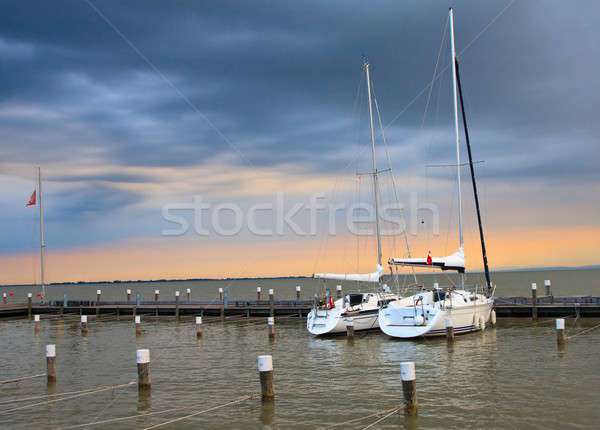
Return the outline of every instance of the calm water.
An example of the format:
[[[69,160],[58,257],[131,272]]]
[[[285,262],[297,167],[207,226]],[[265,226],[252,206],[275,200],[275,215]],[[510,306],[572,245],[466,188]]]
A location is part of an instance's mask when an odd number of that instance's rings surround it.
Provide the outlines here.
[[[251,400],[207,413],[164,427],[172,429],[323,428],[397,406],[402,397],[398,363],[408,360],[416,362],[420,417],[412,422],[399,415],[394,415],[372,428],[460,429],[465,428],[571,429],[597,428],[600,417],[600,329],[572,338],[562,352],[558,351],[552,322],[542,321],[536,325],[527,320],[501,320],[498,328],[461,336],[450,348],[444,339],[413,341],[393,341],[378,333],[358,336],[351,344],[343,337],[320,339],[310,337],[299,319],[278,319],[276,341],[268,341],[264,319],[205,323],[205,338],[196,341],[192,319],[143,319],[145,334],[136,339],[131,319],[95,321],[91,316],[88,337],[79,336],[77,318],[43,320],[42,332],[35,334],[31,322],[0,320],[0,372],[2,380],[45,372],[45,343],[56,343],[57,352],[58,384],[49,391],[43,378],[0,386],[0,428],[29,429],[59,429],[109,419],[182,407],[190,409],[85,428],[142,429],[175,418],[220,405],[237,398],[260,392],[255,357],[260,354],[273,354],[277,398],[274,409],[262,407],[259,400]],[[139,400],[136,386],[13,411],[9,409],[47,400],[6,403],[17,398],[82,390],[100,386],[126,383],[136,379],[135,352],[136,348],[150,348],[152,387],[150,398]],[[571,319],[567,324],[568,334],[574,334],[600,321],[584,320],[576,327]],[[375,421],[374,417],[336,428],[360,429]]]
[[[69,300],[96,300],[96,289],[101,289],[103,300],[125,300],[126,289],[131,289],[134,297],[138,292],[142,300],[154,300],[154,290],[159,289],[161,299],[174,300],[175,291],[179,290],[185,299],[186,288],[192,289],[192,298],[200,300],[209,300],[218,298],[218,287],[224,288],[229,299],[256,299],[256,287],[261,285],[263,297],[267,297],[269,287],[274,289],[276,298],[295,298],[295,285],[302,285],[304,298],[310,298],[316,293],[320,293],[323,287],[322,281],[308,278],[289,278],[287,279],[250,280],[152,282],[89,284],[83,285],[53,285],[49,287],[47,295],[50,300],[62,300],[66,293]],[[553,294],[558,295],[600,295],[600,269],[591,270],[565,270],[498,272],[493,274],[493,282],[497,285],[496,296],[530,295],[531,282],[538,284],[538,295],[543,294],[545,278],[551,280]],[[437,281],[442,285],[448,285],[457,280],[449,275],[439,273],[435,274],[419,274],[418,281],[429,286]],[[0,287],[0,292],[13,292],[13,300],[25,300],[28,291],[32,291],[32,287],[26,286],[17,287]],[[484,285],[483,274],[472,274],[467,277],[467,283]],[[367,285],[359,286],[354,283],[345,283],[344,291],[373,288]],[[399,280],[400,287],[413,279],[409,276],[402,276]],[[327,285],[334,289],[337,282],[333,281]]]

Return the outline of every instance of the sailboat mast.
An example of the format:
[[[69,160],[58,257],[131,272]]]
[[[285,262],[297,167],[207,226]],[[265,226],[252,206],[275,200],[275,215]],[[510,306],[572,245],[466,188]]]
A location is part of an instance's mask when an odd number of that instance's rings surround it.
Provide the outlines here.
[[[367,84],[368,100],[370,124],[372,155],[373,192],[374,196],[376,233],[377,245],[377,261],[379,266],[382,266],[382,252],[381,237],[379,219],[379,206],[378,183],[378,173],[376,161],[375,142],[375,133],[372,100],[372,94],[370,72],[370,66],[368,62],[364,62],[364,66]]]
[[[460,145],[460,136],[458,112],[458,98],[456,68],[452,66],[453,76],[453,99],[454,121],[456,148],[457,186],[458,208],[459,249],[464,252],[463,224],[462,215],[462,202],[461,179],[461,168]],[[452,63],[453,65],[456,59],[453,9],[449,8],[450,28],[451,50]],[[464,274],[461,274],[461,287],[464,287]]]
[[[41,168],[39,166],[37,170],[38,182],[38,188],[39,210],[39,219],[40,241],[40,278],[43,296],[43,300],[46,300],[45,281],[45,246],[46,248],[44,226],[43,205],[42,182],[41,172]]]

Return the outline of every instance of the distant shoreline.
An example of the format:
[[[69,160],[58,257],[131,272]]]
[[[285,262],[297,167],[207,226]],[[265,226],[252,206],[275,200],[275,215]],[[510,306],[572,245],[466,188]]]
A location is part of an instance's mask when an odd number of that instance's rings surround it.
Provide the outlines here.
[[[57,285],[85,285],[108,284],[127,284],[150,283],[181,282],[212,282],[235,281],[262,281],[275,280],[298,279],[311,279],[311,276],[301,275],[295,276],[254,277],[215,278],[197,278],[175,279],[158,279],[136,280],[117,280],[85,281],[57,282],[49,283],[48,286]],[[492,273],[503,272],[529,272],[552,271],[598,270],[600,269],[600,265],[588,265],[584,266],[572,266],[530,267],[500,268],[492,271]],[[35,287],[40,284],[0,284],[0,288],[13,287]],[[477,274],[483,273],[482,270],[477,270],[468,273]],[[422,273],[424,274],[429,275],[429,273]]]

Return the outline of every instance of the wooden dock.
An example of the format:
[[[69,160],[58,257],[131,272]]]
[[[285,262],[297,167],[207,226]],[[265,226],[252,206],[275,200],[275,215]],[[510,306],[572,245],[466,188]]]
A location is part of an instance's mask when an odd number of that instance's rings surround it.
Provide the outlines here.
[[[143,301],[139,302],[115,301],[53,301],[47,304],[32,303],[31,314],[78,314],[87,315],[104,314],[176,316],[177,310],[180,316],[188,315],[227,316],[267,316],[296,315],[304,317],[311,311],[313,300],[230,300],[225,303],[214,301],[163,301]],[[593,318],[600,317],[600,297],[588,296],[540,296],[534,301],[529,297],[500,297],[495,299],[495,310],[498,317],[533,317],[535,308],[538,317],[570,317]],[[0,318],[7,318],[28,316],[28,303],[0,303]]]

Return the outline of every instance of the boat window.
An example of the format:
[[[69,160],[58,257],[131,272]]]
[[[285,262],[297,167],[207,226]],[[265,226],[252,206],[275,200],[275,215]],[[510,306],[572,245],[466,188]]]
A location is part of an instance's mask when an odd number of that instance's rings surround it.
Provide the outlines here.
[[[353,306],[361,304],[363,301],[363,295],[361,294],[349,294],[348,297],[350,306]]]
[[[434,290],[433,293],[434,302],[436,302],[445,300],[446,294],[444,291],[438,290]]]

